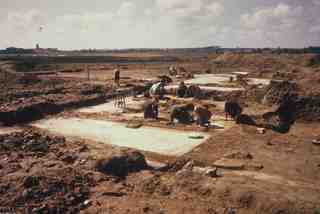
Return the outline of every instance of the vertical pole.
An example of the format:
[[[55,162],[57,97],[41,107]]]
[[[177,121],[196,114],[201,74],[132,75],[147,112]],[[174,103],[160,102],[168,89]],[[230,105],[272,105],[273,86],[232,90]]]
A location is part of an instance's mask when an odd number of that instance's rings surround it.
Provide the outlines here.
[[[86,65],[87,74],[88,78],[88,81],[90,81],[90,70],[89,65]]]

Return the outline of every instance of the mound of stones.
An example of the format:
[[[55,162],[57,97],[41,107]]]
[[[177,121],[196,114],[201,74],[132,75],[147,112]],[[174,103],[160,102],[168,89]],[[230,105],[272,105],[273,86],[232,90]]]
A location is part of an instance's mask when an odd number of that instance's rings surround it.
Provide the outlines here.
[[[287,81],[282,82],[272,81],[270,85],[266,90],[263,100],[264,103],[272,105],[275,104],[280,104],[287,99],[291,99],[294,106],[294,113],[295,119],[298,119],[308,121],[320,121],[320,96],[315,95],[307,96],[303,95],[299,89],[298,85],[296,83]]]
[[[264,105],[265,104],[270,104],[270,105],[282,103],[280,102],[286,97],[291,96],[295,96],[297,93],[299,89],[297,84],[293,82],[285,81],[271,81],[270,85],[265,89],[265,94],[263,98]]]

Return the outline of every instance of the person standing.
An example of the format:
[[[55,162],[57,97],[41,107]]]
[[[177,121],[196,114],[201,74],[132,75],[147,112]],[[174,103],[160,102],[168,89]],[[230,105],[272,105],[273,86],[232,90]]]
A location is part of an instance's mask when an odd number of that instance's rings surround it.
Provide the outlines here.
[[[158,119],[159,109],[159,99],[156,97],[151,100],[146,101],[143,106],[144,110],[144,119]]]
[[[119,88],[120,84],[120,70],[118,66],[114,71],[114,82]]]
[[[187,90],[188,89],[184,82],[183,81],[181,82],[180,83],[176,93],[177,97],[182,98],[186,96]]]
[[[158,96],[161,100],[165,94],[165,83],[162,79],[161,81],[153,85],[152,86],[149,91],[150,96],[153,97]]]
[[[243,110],[239,104],[236,100],[230,99],[232,100],[227,101],[225,104],[224,110],[225,112],[225,119],[228,120],[229,115],[233,120],[237,120],[236,119],[240,114],[241,116],[241,114]]]

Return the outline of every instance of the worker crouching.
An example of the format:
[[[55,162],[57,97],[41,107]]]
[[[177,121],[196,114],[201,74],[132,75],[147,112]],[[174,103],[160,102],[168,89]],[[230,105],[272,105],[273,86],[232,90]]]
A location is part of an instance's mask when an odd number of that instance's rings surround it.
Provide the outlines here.
[[[202,106],[198,105],[194,110],[194,114],[196,119],[197,126],[198,125],[202,127],[209,127],[210,125],[210,120],[212,116],[212,114],[209,110],[209,106],[207,105]]]
[[[180,83],[176,93],[177,97],[182,98],[186,96],[187,94],[186,95],[188,88],[183,81],[181,82]]]
[[[159,98],[157,97],[155,97],[151,100],[149,100],[145,102],[143,106],[144,108],[144,119],[158,119],[159,109]]]
[[[150,96],[152,97],[156,97],[156,96],[160,98],[161,100],[164,97],[165,93],[165,84],[164,80],[160,80],[162,81],[152,85],[149,91]]]

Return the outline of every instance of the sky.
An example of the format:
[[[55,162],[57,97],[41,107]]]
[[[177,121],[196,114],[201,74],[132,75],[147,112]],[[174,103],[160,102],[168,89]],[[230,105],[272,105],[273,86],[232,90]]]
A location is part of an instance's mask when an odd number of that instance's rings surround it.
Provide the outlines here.
[[[26,48],[34,48],[38,42],[42,48],[77,49],[87,49],[91,48],[104,49],[147,48],[184,48],[204,46],[239,47],[257,48],[272,47],[301,48],[311,46],[320,46],[320,0],[186,0],[67,0],[26,0],[0,0],[0,48],[6,48],[12,46]]]

